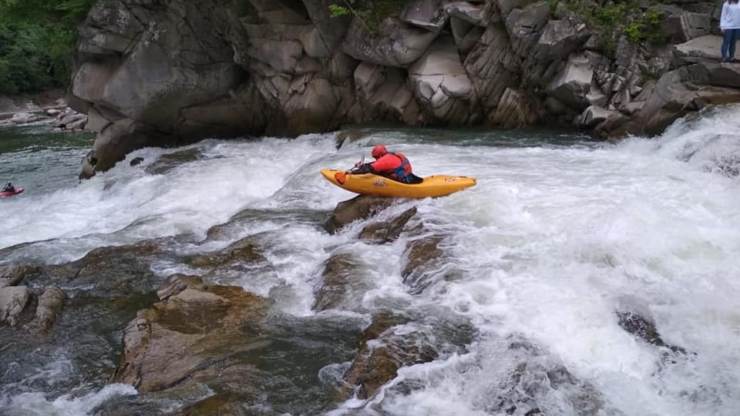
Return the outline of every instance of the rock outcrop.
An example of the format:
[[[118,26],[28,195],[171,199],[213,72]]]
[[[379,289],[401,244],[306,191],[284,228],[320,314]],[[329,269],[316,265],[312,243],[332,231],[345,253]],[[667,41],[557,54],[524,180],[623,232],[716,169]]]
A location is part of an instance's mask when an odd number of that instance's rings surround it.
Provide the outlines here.
[[[259,135],[293,135],[334,130],[343,124],[373,121],[390,121],[413,125],[467,126],[478,125],[517,127],[545,122],[573,125],[607,136],[635,133],[655,134],[677,117],[708,105],[740,101],[734,67],[700,59],[717,56],[716,7],[689,1],[676,5],[641,6],[629,12],[645,21],[633,27],[652,33],[630,32],[620,25],[597,26],[584,8],[602,6],[557,2],[410,0],[387,8],[377,7],[332,18],[329,0],[174,1],[98,0],[81,27],[73,82],[67,101],[75,110],[87,114],[86,129],[98,133],[93,148],[83,161],[82,178],[110,168],[132,150],[147,146],[176,146],[205,138]],[[659,28],[653,27],[656,16],[662,20]],[[657,79],[657,88],[648,87]]]
[[[162,292],[163,298],[150,309],[140,311],[135,319],[124,329],[124,352],[120,362],[110,381],[131,384],[141,392],[157,391],[171,387],[187,378],[196,378],[202,374],[207,374],[227,366],[229,371],[250,371],[235,365],[229,365],[228,357],[242,354],[260,345],[259,327],[265,315],[268,304],[266,300],[237,287],[204,285],[196,280],[183,282],[179,290],[166,290]]]

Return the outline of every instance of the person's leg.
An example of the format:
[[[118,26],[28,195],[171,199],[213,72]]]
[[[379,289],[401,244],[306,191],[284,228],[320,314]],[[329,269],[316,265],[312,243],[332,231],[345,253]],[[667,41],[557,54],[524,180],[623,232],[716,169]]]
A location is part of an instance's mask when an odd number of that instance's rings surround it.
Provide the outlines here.
[[[721,51],[722,61],[726,61],[728,58],[728,50],[730,45],[730,41],[733,35],[731,29],[726,29],[724,32],[723,36],[723,40],[721,48]]]
[[[740,32],[740,29],[733,29],[729,31],[732,32],[731,39],[728,52],[729,56],[728,56],[730,60],[734,60],[735,56],[737,39]]]

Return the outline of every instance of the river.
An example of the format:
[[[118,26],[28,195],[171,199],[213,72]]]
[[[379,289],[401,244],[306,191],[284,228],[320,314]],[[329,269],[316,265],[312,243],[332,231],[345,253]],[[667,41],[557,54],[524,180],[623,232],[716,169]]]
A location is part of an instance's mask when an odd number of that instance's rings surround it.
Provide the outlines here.
[[[264,234],[272,273],[224,277],[222,281],[274,299],[281,311],[306,325],[325,322],[328,314],[312,312],[317,275],[332,252],[343,251],[361,259],[368,278],[355,310],[332,314],[332,320],[366,321],[373,311],[388,308],[462,320],[475,327],[475,338],[462,350],[440,354],[436,360],[407,367],[377,395],[367,401],[332,402],[326,392],[333,372],[340,372],[352,358],[353,345],[316,350],[335,352],[307,357],[300,378],[291,359],[274,361],[275,374],[294,380],[287,390],[244,404],[249,415],[453,415],[466,416],[520,414],[501,406],[508,396],[525,395],[544,415],[737,416],[740,402],[740,182],[733,175],[740,159],[740,108],[730,107],[709,112],[697,119],[679,121],[657,139],[632,138],[616,143],[594,141],[573,133],[536,130],[506,131],[375,128],[370,135],[336,149],[335,134],[309,135],[295,139],[209,140],[181,149],[141,149],[110,171],[80,183],[75,179],[79,162],[89,147],[90,135],[46,135],[30,130],[0,130],[0,180],[27,188],[21,196],[0,200],[0,250],[15,246],[0,263],[61,264],[79,259],[96,247],[126,245],[153,238],[180,237],[178,251],[195,252],[209,229],[248,209],[260,214],[242,222],[222,246],[248,235]],[[355,240],[362,223],[330,236],[321,225],[338,203],[354,196],[326,182],[317,171],[323,167],[349,168],[379,142],[409,157],[418,175],[451,174],[477,177],[478,186],[447,197],[415,202],[422,222],[445,237],[445,256],[430,287],[420,292],[411,291],[401,277],[405,236],[392,244],[374,245]],[[138,397],[134,387],[104,384],[115,363],[122,328],[97,327],[91,332],[96,341],[82,342],[86,330],[65,321],[58,324],[72,333],[40,341],[36,351],[14,342],[18,329],[0,328],[0,415],[93,415],[100,404]],[[666,361],[665,350],[649,344],[620,328],[615,310],[637,311],[654,322],[663,340],[686,351]],[[195,156],[160,175],[146,171],[161,155],[190,149]],[[560,388],[539,368],[564,368],[577,381]],[[152,263],[152,272],[162,277],[175,272],[194,272],[186,264]],[[522,361],[528,363],[526,390],[506,390]],[[599,399],[599,410],[590,411],[573,397],[586,392]],[[512,336],[537,346],[536,353],[511,350]],[[344,336],[327,326],[321,336]],[[144,162],[132,167],[129,162],[139,156]],[[455,279],[442,278],[452,270]],[[178,409],[177,399],[167,405]]]

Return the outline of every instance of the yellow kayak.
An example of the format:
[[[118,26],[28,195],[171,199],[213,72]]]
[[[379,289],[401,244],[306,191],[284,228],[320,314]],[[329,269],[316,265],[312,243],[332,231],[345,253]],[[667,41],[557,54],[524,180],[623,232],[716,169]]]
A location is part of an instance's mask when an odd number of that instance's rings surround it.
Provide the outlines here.
[[[476,179],[464,176],[434,175],[425,177],[422,183],[416,184],[407,184],[370,173],[362,174],[350,174],[338,170],[324,169],[320,173],[329,181],[342,189],[360,194],[405,198],[420,198],[445,196],[476,185]]]

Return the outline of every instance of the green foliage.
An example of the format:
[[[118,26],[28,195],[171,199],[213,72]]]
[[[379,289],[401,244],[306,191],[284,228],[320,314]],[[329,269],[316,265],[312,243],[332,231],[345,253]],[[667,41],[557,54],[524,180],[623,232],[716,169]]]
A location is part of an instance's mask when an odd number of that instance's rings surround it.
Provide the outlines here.
[[[616,40],[620,34],[624,34],[630,42],[636,43],[643,42],[658,44],[665,42],[667,37],[661,24],[662,13],[654,9],[644,10],[636,0],[625,0],[614,2],[610,2],[603,6],[589,0],[563,0],[568,10],[580,18],[592,29],[600,31],[604,36],[601,42],[605,53],[613,53],[616,49]]]
[[[406,0],[341,0],[341,4],[333,4],[329,6],[330,13],[331,17],[336,17],[348,15],[352,15],[358,18],[365,28],[373,35],[377,35],[379,26],[384,19],[391,16],[397,16],[402,10],[406,3]]]
[[[46,89],[66,86],[69,81],[71,62],[76,36],[76,26],[84,19],[94,0],[0,0],[0,93],[14,94],[40,91]]]

